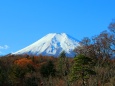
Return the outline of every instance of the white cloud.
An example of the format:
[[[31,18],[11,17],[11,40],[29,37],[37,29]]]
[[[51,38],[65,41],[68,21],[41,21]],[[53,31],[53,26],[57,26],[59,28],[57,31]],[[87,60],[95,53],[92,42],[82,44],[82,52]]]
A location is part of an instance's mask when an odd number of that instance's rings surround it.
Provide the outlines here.
[[[10,47],[7,45],[3,45],[5,46],[0,46],[0,49],[8,49]]]
[[[4,46],[0,46],[0,55],[4,55],[6,50],[10,47],[7,45],[2,45]]]

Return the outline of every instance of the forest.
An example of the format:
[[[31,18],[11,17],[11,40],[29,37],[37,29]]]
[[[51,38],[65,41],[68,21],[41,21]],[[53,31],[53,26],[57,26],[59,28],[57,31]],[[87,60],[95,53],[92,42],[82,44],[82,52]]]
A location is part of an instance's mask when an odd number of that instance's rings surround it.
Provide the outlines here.
[[[66,57],[66,53],[63,51],[58,58],[56,58],[52,56],[46,56],[38,55],[40,56],[22,55],[9,55],[1,56],[0,59],[0,86],[115,86],[115,22],[113,22],[108,26],[108,30],[106,31],[101,32],[100,34],[92,37],[93,38],[84,37],[82,41],[80,42],[80,46],[76,47],[76,48],[74,51],[76,52],[76,56],[74,58],[68,57]]]

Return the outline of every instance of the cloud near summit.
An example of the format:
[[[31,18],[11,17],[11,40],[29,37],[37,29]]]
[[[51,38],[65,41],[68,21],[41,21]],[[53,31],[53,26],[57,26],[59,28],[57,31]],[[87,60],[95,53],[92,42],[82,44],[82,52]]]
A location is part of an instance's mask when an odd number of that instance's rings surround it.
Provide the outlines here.
[[[5,46],[0,46],[0,50],[7,49],[10,47],[7,45],[3,45]]]
[[[8,49],[9,47],[10,46],[6,45],[1,46],[0,44],[0,54],[4,54],[4,52],[3,51]]]

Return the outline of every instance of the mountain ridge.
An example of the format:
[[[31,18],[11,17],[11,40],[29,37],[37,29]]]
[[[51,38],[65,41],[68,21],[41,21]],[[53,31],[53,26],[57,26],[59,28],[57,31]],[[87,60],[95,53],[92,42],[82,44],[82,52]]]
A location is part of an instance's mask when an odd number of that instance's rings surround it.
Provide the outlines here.
[[[78,46],[79,44],[78,40],[74,40],[76,39],[74,38],[69,35],[65,33],[50,33],[48,34],[35,42],[32,44],[12,54],[22,54],[37,55],[41,55],[39,54],[51,56],[57,56],[55,57],[59,56],[59,54],[63,51],[65,51],[67,56],[71,56],[73,57],[75,53],[73,52],[74,48]]]

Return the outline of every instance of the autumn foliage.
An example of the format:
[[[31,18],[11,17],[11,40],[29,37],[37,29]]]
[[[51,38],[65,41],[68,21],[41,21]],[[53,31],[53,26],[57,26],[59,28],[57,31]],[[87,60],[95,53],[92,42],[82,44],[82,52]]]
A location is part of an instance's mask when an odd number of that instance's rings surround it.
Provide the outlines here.
[[[23,58],[17,60],[13,63],[21,67],[27,67],[29,65],[33,65],[34,67],[34,64],[31,59]]]

